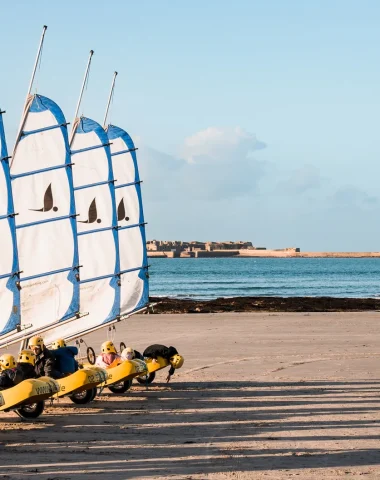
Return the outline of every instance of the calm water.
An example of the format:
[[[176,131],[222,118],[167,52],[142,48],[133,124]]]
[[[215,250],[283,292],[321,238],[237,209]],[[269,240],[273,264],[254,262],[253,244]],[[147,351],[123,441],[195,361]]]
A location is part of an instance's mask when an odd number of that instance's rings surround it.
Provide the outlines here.
[[[172,297],[208,299],[220,297],[241,296],[322,296],[345,297],[380,297],[380,258],[369,258],[357,259],[347,258],[337,259],[319,258],[315,259],[291,258],[272,259],[264,258],[255,259],[249,258],[230,258],[158,259],[150,258],[150,296],[171,296]]]

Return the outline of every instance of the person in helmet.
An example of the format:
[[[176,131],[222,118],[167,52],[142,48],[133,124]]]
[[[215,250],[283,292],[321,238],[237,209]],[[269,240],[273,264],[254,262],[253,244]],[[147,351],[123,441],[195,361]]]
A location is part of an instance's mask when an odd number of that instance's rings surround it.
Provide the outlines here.
[[[144,360],[144,357],[139,351],[135,350],[131,347],[127,347],[122,351],[121,356],[121,358],[124,360],[134,360],[132,359]]]
[[[14,356],[10,354],[4,354],[0,356],[0,370],[3,371],[7,369],[14,368],[16,367],[16,364]]]
[[[55,378],[61,378],[61,373],[56,369],[54,356],[50,350],[48,350],[44,344],[43,338],[39,336],[34,336],[29,340],[28,345],[31,350],[32,350],[36,357],[35,364],[35,371],[37,377],[44,376]]]
[[[105,341],[101,346],[102,353],[97,357],[96,361],[96,365],[102,368],[107,368],[111,366],[115,366],[118,362],[122,361],[121,357],[117,353],[114,343],[111,341]]]
[[[167,347],[163,345],[156,344],[147,347],[143,353],[144,357],[148,358],[152,358],[153,362],[157,363],[157,357],[161,357],[167,360],[171,365],[166,381],[169,382],[176,369],[181,367],[183,365],[184,361],[183,357],[179,355],[177,349],[172,346]]]
[[[36,377],[35,370],[35,362],[36,358],[34,354],[31,350],[22,350],[19,354],[17,364],[14,368],[8,368],[0,373],[0,390],[6,389],[16,385],[24,380]]]
[[[78,353],[78,348],[74,346],[67,346],[64,339],[59,339],[51,344],[52,353],[55,358],[55,367],[61,374],[65,375],[75,373],[78,369],[78,363],[75,357]]]

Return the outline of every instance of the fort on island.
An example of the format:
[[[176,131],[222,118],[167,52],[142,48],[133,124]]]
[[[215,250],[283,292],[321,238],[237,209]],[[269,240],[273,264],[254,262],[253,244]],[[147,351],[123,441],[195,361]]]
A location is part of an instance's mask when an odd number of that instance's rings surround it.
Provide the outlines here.
[[[252,257],[305,258],[321,258],[325,257],[334,258],[343,258],[380,257],[380,252],[301,252],[300,248],[296,247],[292,247],[277,249],[268,249],[265,247],[255,246],[249,241],[232,241],[216,242],[210,241],[204,242],[198,241],[148,240],[146,244],[147,248],[148,257],[155,258],[190,258],[219,257]]]

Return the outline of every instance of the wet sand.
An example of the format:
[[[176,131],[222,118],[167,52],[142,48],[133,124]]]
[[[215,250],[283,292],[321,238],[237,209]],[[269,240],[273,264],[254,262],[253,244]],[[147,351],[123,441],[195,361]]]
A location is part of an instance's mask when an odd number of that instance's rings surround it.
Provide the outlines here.
[[[164,382],[166,371],[159,372],[154,383],[149,387],[133,385],[131,392],[116,396],[105,390],[91,405],[78,406],[65,399],[47,407],[44,415],[34,422],[22,421],[13,413],[0,413],[1,463],[0,479],[21,479],[36,478],[48,480],[111,479],[285,479],[380,478],[380,436],[379,313],[374,312],[346,313],[242,313],[146,315],[136,316],[118,326],[115,341],[123,341],[141,350],[152,342],[175,345],[185,357],[185,364],[174,376],[170,384]],[[89,344],[98,347],[105,337],[97,331],[89,339]]]

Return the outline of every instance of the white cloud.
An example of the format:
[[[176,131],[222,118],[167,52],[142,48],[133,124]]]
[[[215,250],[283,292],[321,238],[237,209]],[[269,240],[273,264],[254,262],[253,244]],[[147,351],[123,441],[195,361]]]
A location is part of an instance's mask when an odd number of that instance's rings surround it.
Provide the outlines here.
[[[148,200],[162,201],[171,200],[177,204],[189,204],[197,201],[225,199],[241,196],[256,190],[259,179],[264,175],[265,167],[264,162],[257,161],[252,155],[254,151],[266,147],[263,143],[258,141],[255,135],[249,133],[239,127],[231,128],[223,128],[210,127],[185,139],[183,144],[179,149],[180,153],[178,157],[166,154],[140,144],[139,156],[141,168],[141,176],[145,181],[144,189]]]
[[[185,139],[184,144],[180,150],[181,157],[191,164],[218,163],[238,162],[245,161],[253,151],[265,148],[265,144],[257,140],[255,135],[246,131],[240,127],[226,128],[209,127],[190,136]]]

